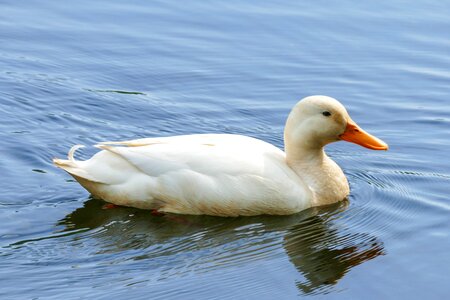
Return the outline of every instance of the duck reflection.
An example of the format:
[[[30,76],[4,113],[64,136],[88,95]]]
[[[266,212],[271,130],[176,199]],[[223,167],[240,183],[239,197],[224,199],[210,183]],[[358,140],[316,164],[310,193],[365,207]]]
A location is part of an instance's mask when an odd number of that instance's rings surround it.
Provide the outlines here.
[[[339,232],[339,228],[333,228],[327,220],[327,215],[315,215],[300,224],[292,226],[287,232],[284,238],[284,247],[291,261],[299,272],[304,276],[305,280],[296,282],[297,286],[304,294],[319,293],[328,291],[334,285],[352,268],[364,262],[384,254],[383,244],[376,238],[368,234],[362,233],[352,233]]]
[[[377,238],[365,233],[352,233],[336,225],[336,217],[343,213],[347,206],[347,202],[308,210],[292,216],[267,216],[232,218],[224,218],[204,216],[187,216],[166,214],[161,216],[154,216],[148,211],[131,208],[120,207],[111,209],[104,209],[105,202],[99,200],[91,199],[84,203],[84,207],[76,209],[57,224],[63,226],[62,231],[76,233],[94,228],[93,234],[98,242],[102,253],[141,249],[138,256],[131,258],[136,260],[167,256],[185,251],[212,249],[208,261],[214,260],[216,265],[225,266],[221,259],[231,264],[233,260],[238,264],[243,261],[238,256],[246,255],[245,259],[252,259],[251,252],[263,249],[268,244],[281,244],[290,260],[302,276],[295,284],[302,294],[326,293],[353,267],[384,254],[383,245]],[[255,255],[254,259],[268,256]],[[201,258],[197,263],[202,264]]]

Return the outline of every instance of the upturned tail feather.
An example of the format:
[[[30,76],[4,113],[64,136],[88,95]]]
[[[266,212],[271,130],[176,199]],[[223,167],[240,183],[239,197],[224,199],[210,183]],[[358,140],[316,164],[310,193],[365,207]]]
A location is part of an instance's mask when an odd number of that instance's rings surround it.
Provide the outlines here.
[[[80,148],[86,147],[83,145],[77,144],[79,145],[75,145],[72,147],[71,148],[68,153],[68,160],[66,160],[55,158],[53,159],[53,163],[57,166],[64,169],[64,167],[76,167],[76,161],[74,157],[74,153]]]
[[[53,159],[53,163],[58,167],[64,170],[75,177],[78,181],[77,177],[93,182],[98,183],[105,183],[95,178],[80,166],[78,162],[75,160],[74,155],[77,149],[84,147],[86,146],[82,145],[75,145],[69,150],[68,154],[68,158],[67,160],[55,158]]]

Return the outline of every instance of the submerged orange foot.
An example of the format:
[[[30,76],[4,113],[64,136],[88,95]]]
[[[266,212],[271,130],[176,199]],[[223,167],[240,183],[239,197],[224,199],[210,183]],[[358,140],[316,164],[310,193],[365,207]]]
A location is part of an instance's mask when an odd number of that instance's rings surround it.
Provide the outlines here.
[[[150,211],[151,215],[156,216],[165,216],[166,214],[162,212],[160,212],[156,209],[151,209]]]
[[[103,205],[102,208],[103,209],[112,209],[117,208],[120,206],[111,203],[107,203]]]

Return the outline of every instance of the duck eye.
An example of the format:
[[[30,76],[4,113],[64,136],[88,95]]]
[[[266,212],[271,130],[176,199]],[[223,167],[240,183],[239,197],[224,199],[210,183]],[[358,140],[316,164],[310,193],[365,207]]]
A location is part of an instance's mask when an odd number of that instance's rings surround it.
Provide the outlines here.
[[[329,111],[326,111],[322,112],[322,116],[323,115],[327,117],[331,116],[331,113]]]

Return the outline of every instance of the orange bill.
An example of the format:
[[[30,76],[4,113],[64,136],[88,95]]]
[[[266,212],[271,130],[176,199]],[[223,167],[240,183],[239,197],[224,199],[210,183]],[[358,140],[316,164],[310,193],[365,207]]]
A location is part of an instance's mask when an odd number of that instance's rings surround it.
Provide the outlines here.
[[[339,137],[343,140],[357,144],[370,149],[377,150],[388,150],[388,145],[384,142],[378,138],[368,133],[359,127],[353,120],[349,118],[347,124],[345,131]]]

